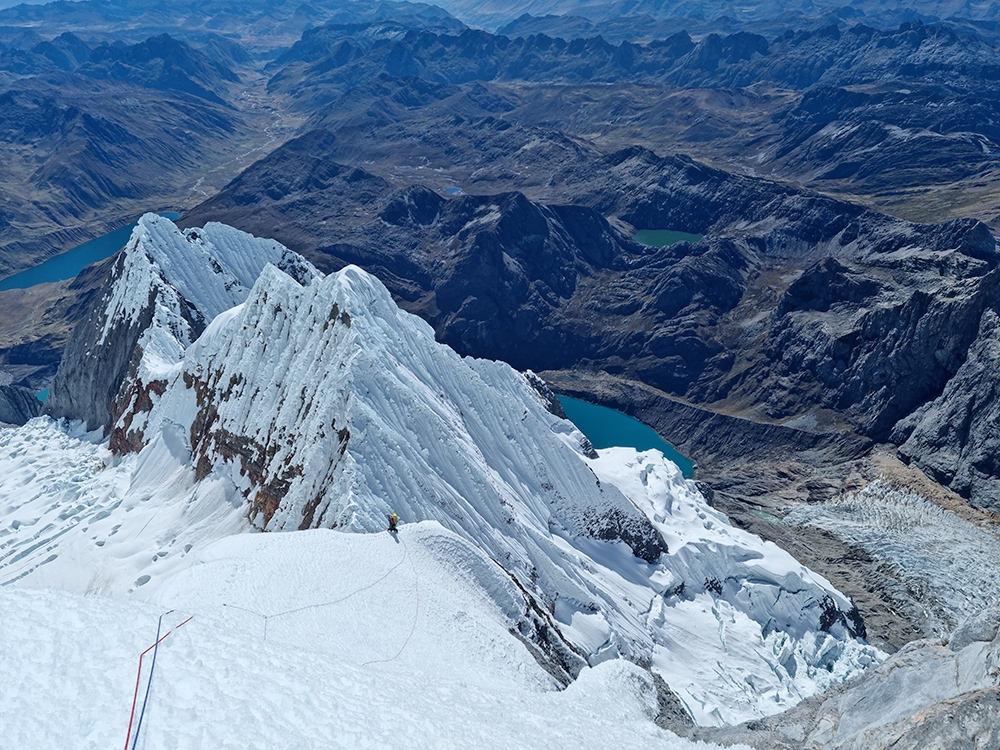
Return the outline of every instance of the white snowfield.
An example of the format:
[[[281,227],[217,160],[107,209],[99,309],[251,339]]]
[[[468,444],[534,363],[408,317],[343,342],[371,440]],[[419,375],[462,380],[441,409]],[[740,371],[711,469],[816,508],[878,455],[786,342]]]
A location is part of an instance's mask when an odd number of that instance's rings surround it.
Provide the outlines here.
[[[165,612],[163,631],[173,630],[160,644],[136,747],[145,749],[254,748],[301,750],[336,748],[626,748],[672,750],[708,746],[681,739],[655,726],[657,694],[648,673],[624,659],[585,669],[570,687],[560,692],[506,628],[521,593],[487,556],[434,522],[403,526],[397,542],[388,534],[350,534],[327,530],[233,536],[206,547],[195,564],[141,601],[9,587],[1,588],[0,715],[4,747],[30,750],[125,747],[139,654],[155,641],[159,616]],[[146,658],[137,703],[142,709],[151,654]]]
[[[174,300],[143,346],[140,390],[157,380],[144,411],[136,398],[118,424],[144,446],[139,453],[113,457],[104,441],[80,426],[40,418],[19,429],[0,431],[0,586],[1,622],[49,621],[36,636],[66,643],[65,607],[73,621],[95,624],[122,617],[113,638],[72,645],[81,684],[126,642],[132,659],[153,639],[156,613],[171,608],[196,618],[168,640],[176,651],[177,688],[157,687],[157,707],[169,735],[163,747],[240,746],[245,726],[233,726],[226,704],[234,700],[241,721],[281,743],[246,741],[241,746],[446,746],[529,747],[663,746],[666,735],[650,722],[649,677],[628,661],[652,666],[701,725],[728,724],[778,712],[884,658],[847,631],[849,600],[775,546],[730,526],[659,452],[612,449],[587,460],[573,425],[552,415],[524,376],[499,363],[465,359],[435,342],[430,326],[398,309],[380,282],[354,266],[324,278],[311,271],[297,281],[270,264],[228,310],[186,269],[174,284],[175,253],[211,240],[218,278],[241,277],[222,262],[264,242],[217,224],[184,236],[164,219],[146,217],[126,264],[156,263],[145,298]],[[59,669],[31,653],[29,628],[13,625],[14,637],[0,639],[0,667],[52,675]],[[544,630],[564,669],[581,676],[562,693],[511,630],[531,640]],[[37,724],[59,723],[26,686],[13,706]],[[176,334],[184,305],[207,317],[204,333],[193,344]],[[115,290],[109,323],[136,313],[125,298],[142,299],[143,289]],[[74,738],[107,731],[110,718],[80,719]],[[402,517],[399,545],[380,531],[390,509]],[[84,598],[28,591],[28,586],[102,595]],[[397,727],[392,711],[412,717],[413,727]],[[321,607],[379,579],[355,598]],[[303,269],[278,245],[285,266]],[[289,534],[244,534],[260,528]],[[105,696],[104,715],[119,698]],[[359,716],[368,704],[379,717]]]

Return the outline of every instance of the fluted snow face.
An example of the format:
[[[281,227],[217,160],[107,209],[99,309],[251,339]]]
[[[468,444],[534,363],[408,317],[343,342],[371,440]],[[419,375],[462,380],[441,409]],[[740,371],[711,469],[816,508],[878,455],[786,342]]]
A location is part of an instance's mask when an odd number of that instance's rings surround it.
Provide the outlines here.
[[[569,423],[550,414],[525,377],[503,364],[465,359],[435,341],[429,325],[397,308],[384,286],[354,266],[303,287],[273,266],[267,266],[244,304],[217,317],[186,355],[149,413],[129,414],[133,427],[153,436],[167,425],[178,425],[188,439],[197,477],[223,476],[246,498],[249,518],[258,529],[287,530],[321,527],[371,532],[385,528],[385,515],[396,510],[403,523],[431,519],[477,543],[526,585],[550,600],[562,596],[573,611],[596,611],[603,598],[608,614],[597,617],[588,650],[614,649],[613,630],[629,634],[616,645],[632,656],[648,653],[651,643],[637,612],[619,606],[617,593],[605,582],[580,571],[557,539],[600,538],[626,541],[627,558],[642,554],[636,565],[645,569],[667,549],[649,521],[615,486],[600,483],[577,450],[581,437]]]
[[[168,219],[147,212],[139,221],[126,247],[125,272],[106,306],[109,324],[119,319],[133,317],[146,303],[150,290],[160,292],[172,299],[182,299],[208,321],[243,301],[268,263],[285,268],[301,281],[317,276],[318,272],[306,261],[274,240],[262,239],[225,225],[213,222],[200,229],[180,230]]]
[[[120,267],[100,317],[101,332],[93,340],[93,346],[102,347],[121,340],[120,331],[133,330],[144,320],[150,321],[135,341],[135,351],[123,359],[130,364],[121,384],[109,383],[116,404],[112,410],[111,441],[114,452],[137,451],[146,443],[142,417],[152,403],[160,394],[190,345],[214,319],[245,300],[266,265],[273,264],[304,283],[322,275],[309,263],[274,240],[262,240],[228,226],[212,222],[200,229],[179,230],[170,220],[148,213],[141,218],[125,248]],[[73,389],[74,383],[60,383],[60,388]]]
[[[569,423],[550,414],[524,376],[499,363],[463,358],[436,342],[428,324],[398,309],[380,281],[353,266],[304,286],[272,266],[266,266],[245,303],[218,316],[186,354],[149,414],[136,414],[133,423],[152,435],[174,422],[188,438],[197,478],[221,477],[246,499],[248,516],[258,529],[289,530],[322,527],[368,532],[385,529],[385,515],[396,510],[404,524],[431,519],[480,546],[549,609],[568,639],[591,664],[621,655],[692,677],[676,687],[699,721],[718,724],[758,714],[764,694],[777,710],[878,660],[877,652],[852,640],[849,600],[777,547],[731,527],[658,453],[647,455],[625,450],[588,462],[579,450],[580,436]],[[704,654],[720,646],[737,673],[755,674],[756,689],[726,705],[728,671],[705,666]],[[678,631],[699,642],[695,649],[678,648]]]
[[[151,301],[154,306],[153,323],[139,343],[149,355],[146,359],[147,376],[154,377],[162,367],[179,361],[185,347],[200,334],[205,325],[220,314],[245,300],[264,267],[268,262],[284,269],[300,280],[305,281],[319,274],[309,263],[274,240],[261,239],[222,224],[210,223],[201,229],[180,230],[168,219],[152,214],[144,214],[126,245],[122,272],[107,302],[104,324],[98,343],[103,344],[114,327],[136,320]]]
[[[285,476],[288,486],[277,506],[259,508],[258,526],[274,530],[316,525],[371,531],[384,528],[384,514],[395,509],[405,523],[431,512],[446,524],[474,523],[477,528],[501,528],[514,522],[545,523],[554,512],[573,533],[584,533],[585,522],[574,509],[581,506],[643,518],[615,487],[601,488],[592,473],[575,461],[566,466],[574,430],[570,424],[548,413],[522,375],[498,363],[463,358],[434,341],[432,330],[423,321],[398,309],[385,288],[375,279],[354,266],[304,287],[268,266],[247,302],[213,328],[192,348],[184,363],[185,387],[203,393],[198,407],[218,414],[195,449],[199,456],[225,456],[224,436],[237,435],[267,453],[266,477]]]

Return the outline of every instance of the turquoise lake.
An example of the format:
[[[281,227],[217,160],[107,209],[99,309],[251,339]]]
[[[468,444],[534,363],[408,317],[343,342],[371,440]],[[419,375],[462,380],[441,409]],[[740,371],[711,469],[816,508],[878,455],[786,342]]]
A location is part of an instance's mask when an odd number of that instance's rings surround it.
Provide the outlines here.
[[[634,240],[642,244],[653,247],[660,248],[684,241],[693,243],[701,240],[703,235],[670,230],[638,230],[633,237]]]
[[[657,448],[670,460],[678,465],[686,478],[693,478],[695,469],[694,462],[680,453],[653,429],[630,416],[616,410],[577,399],[563,396],[557,396],[568,417],[597,449],[620,446],[636,448],[641,451]]]
[[[38,265],[0,281],[0,291],[27,288],[38,284],[56,282],[74,278],[87,266],[105,259],[112,255],[126,243],[137,222],[87,242],[59,255],[53,257]],[[160,216],[175,220],[179,218],[179,213],[164,213]]]

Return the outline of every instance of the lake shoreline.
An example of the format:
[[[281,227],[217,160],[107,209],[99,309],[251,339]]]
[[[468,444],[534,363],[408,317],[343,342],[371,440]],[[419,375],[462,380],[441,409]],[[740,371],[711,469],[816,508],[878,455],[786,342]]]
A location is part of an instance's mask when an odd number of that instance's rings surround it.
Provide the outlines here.
[[[25,289],[45,283],[56,283],[74,278],[88,266],[105,260],[124,246],[138,222],[136,221],[81,244],[16,274],[0,280],[0,292],[17,289]],[[173,221],[180,219],[180,214],[169,212],[158,214]]]
[[[655,449],[660,450],[666,458],[676,464],[687,479],[694,479],[696,464],[660,435],[656,430],[637,419],[613,408],[570,396],[556,395],[570,421],[584,434],[596,449],[616,447],[630,447],[640,451]]]

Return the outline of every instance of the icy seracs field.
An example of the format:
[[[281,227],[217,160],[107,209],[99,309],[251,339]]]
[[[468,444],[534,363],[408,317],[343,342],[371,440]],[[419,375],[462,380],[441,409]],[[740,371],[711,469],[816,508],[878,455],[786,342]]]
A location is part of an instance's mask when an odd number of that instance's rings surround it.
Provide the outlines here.
[[[125,739],[138,653],[152,642],[160,612],[195,618],[163,642],[143,733],[148,747],[231,746],[457,746],[474,737],[483,747],[688,746],[653,725],[657,702],[650,675],[630,661],[651,665],[701,725],[732,723],[782,710],[883,658],[879,652],[851,637],[843,616],[851,604],[828,583],[773,545],[731,527],[659,453],[612,448],[588,460],[573,427],[549,413],[525,377],[500,364],[464,359],[434,342],[430,327],[396,308],[381,283],[354,267],[322,279],[281,248],[220,225],[182,234],[165,219],[143,217],[123,265],[130,289],[112,288],[104,328],[141,317],[136,300],[157,299],[123,421],[142,449],[117,455],[79,424],[40,419],[0,434],[0,668],[18,677],[1,703],[4,727],[19,716],[21,747],[94,747]],[[245,471],[217,443],[192,441],[207,412],[222,432],[251,444],[281,436],[272,463],[288,477],[286,500],[263,515],[247,512],[254,488]],[[538,638],[538,622],[557,632],[555,649],[580,676],[564,692],[511,630]],[[228,265],[243,244],[295,271],[298,281],[267,263],[253,285]],[[200,290],[198,276],[175,273],[176,255],[203,254],[217,277]],[[306,517],[360,533],[320,530],[274,534],[244,533],[258,527],[294,529]],[[398,508],[405,524],[397,542],[377,530],[387,508]],[[145,408],[134,395],[153,379],[162,382]],[[190,320],[208,325],[192,343]]]
[[[914,591],[918,592],[933,630],[943,636],[964,620],[977,614],[1000,600],[1000,542],[994,528],[981,528],[919,496],[894,489],[880,480],[858,491],[830,501],[797,507],[786,516],[786,523],[806,524],[831,531],[875,557],[890,564]]]

